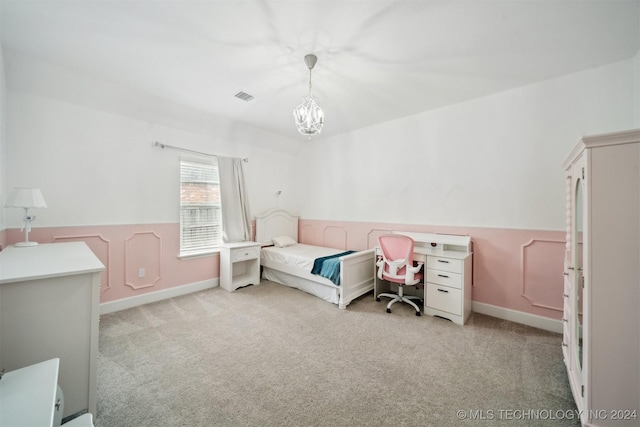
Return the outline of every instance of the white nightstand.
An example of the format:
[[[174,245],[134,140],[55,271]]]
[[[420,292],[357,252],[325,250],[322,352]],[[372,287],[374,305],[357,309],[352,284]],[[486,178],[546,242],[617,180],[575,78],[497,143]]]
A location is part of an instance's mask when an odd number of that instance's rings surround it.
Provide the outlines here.
[[[257,286],[260,282],[260,244],[255,242],[239,242],[237,243],[226,243],[221,246],[220,259],[220,286],[227,291],[231,292],[240,287],[252,284]]]

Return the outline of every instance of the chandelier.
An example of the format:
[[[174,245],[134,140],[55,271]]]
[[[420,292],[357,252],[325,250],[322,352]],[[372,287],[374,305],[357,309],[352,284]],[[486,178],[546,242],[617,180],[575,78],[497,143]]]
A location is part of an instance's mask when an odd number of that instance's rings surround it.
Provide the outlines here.
[[[293,110],[293,114],[298,131],[302,134],[311,137],[320,133],[324,123],[324,113],[320,107],[317,104],[311,93],[311,72],[317,61],[316,55],[309,54],[304,57],[304,61],[309,69],[309,92],[308,96],[303,97],[303,103],[299,105]]]

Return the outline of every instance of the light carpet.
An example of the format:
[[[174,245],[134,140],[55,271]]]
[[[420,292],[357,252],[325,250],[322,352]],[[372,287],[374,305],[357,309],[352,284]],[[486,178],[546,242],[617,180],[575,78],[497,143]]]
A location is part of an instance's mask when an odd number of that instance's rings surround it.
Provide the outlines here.
[[[98,367],[98,409],[95,420],[96,427],[197,426],[579,426],[563,363],[561,335],[474,313],[464,327],[431,316],[416,317],[410,306],[396,304],[391,314],[386,313],[386,302],[376,302],[371,293],[352,302],[345,310],[303,292],[263,280],[259,286],[244,287],[232,293],[216,288],[101,316]]]

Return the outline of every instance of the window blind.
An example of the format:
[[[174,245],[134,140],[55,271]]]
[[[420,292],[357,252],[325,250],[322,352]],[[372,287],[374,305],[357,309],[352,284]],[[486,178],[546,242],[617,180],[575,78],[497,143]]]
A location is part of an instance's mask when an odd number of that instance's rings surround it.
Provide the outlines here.
[[[181,254],[191,254],[209,251],[222,243],[222,236],[219,181],[217,159],[212,159],[205,162],[186,160],[180,160],[180,192]]]

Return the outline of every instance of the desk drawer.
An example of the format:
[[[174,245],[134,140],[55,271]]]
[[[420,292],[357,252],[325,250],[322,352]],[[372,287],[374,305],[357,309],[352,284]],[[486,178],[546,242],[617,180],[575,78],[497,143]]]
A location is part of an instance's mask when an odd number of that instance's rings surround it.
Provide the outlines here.
[[[236,262],[246,260],[259,258],[260,248],[258,247],[249,247],[247,248],[239,248],[231,250],[231,261]]]
[[[426,294],[425,296],[426,300],[425,305],[431,308],[457,315],[462,315],[462,291],[458,289],[454,289],[443,286],[440,286],[429,283],[426,287]]]
[[[434,256],[429,255],[427,258],[427,268],[438,270],[451,272],[458,273],[462,273],[462,260],[458,259],[444,257]]]
[[[426,269],[426,281],[430,283],[437,284],[460,289],[462,288],[462,274],[453,273],[446,271],[430,269]]]

